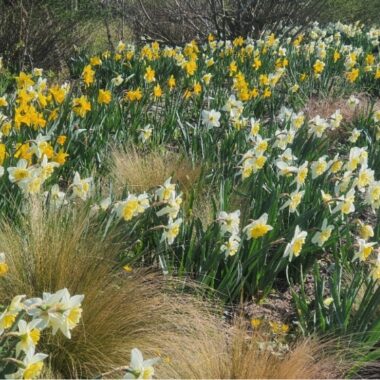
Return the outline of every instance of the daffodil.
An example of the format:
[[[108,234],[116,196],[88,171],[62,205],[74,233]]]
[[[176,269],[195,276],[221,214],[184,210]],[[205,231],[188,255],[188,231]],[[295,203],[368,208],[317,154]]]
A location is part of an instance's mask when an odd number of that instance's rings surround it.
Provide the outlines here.
[[[16,354],[19,355],[21,351],[25,353],[30,351],[34,351],[40,339],[40,329],[36,327],[42,322],[38,319],[34,319],[29,322],[21,319],[17,324],[18,329],[15,333],[19,340],[16,346]]]
[[[149,124],[142,129],[140,130],[139,139],[144,143],[148,141],[151,137],[153,132],[153,129]]]
[[[357,221],[358,225],[358,231],[361,239],[362,239],[366,241],[370,239],[372,237],[374,237],[374,232],[372,226],[368,224],[363,223],[362,221],[358,219]]]
[[[115,77],[111,79],[111,83],[115,86],[119,86],[123,83],[124,79],[123,78],[120,74]]]
[[[282,209],[281,210],[286,208],[289,207],[289,212],[292,212],[290,213],[296,212],[297,208],[301,202],[302,199],[305,193],[305,191],[302,191],[296,190],[289,195],[289,198],[280,209]]]
[[[313,244],[317,244],[320,248],[321,247],[327,242],[330,237],[334,227],[333,225],[328,225],[328,223],[327,219],[324,219],[323,222],[321,229],[314,235],[311,241]]]
[[[0,255],[0,277],[5,275],[8,271],[8,266],[6,262],[6,258],[5,253],[1,252]]]
[[[327,121],[318,115],[314,118],[309,121],[309,133],[310,133],[316,137],[321,138],[329,127],[329,125]]]
[[[299,227],[300,226],[296,226],[295,230],[294,235],[290,243],[287,244],[284,254],[284,257],[289,257],[289,261],[292,261],[293,255],[297,258],[300,254],[308,234],[306,231],[302,231]]]
[[[86,200],[89,196],[93,187],[91,185],[93,181],[92,177],[87,178],[82,180],[78,172],[76,172],[74,176],[74,180],[72,185],[73,193],[74,197],[77,197],[83,199],[81,200]]]
[[[147,194],[144,193],[137,196],[133,194],[129,194],[125,201],[118,202],[115,206],[115,210],[119,217],[124,219],[126,221],[130,221],[134,217],[144,212],[149,206],[149,199]]]
[[[325,173],[328,169],[328,164],[326,161],[326,157],[324,156],[322,157],[321,157],[316,161],[312,162],[311,165],[312,179],[314,179],[320,176]]]
[[[151,66],[148,66],[146,69],[144,76],[145,81],[148,83],[154,82],[156,80],[155,77],[155,70],[153,70]]]
[[[34,350],[26,352],[26,355],[22,361],[22,365],[19,366],[17,372],[4,376],[8,379],[35,379],[39,377],[44,366],[43,360],[49,356],[42,353],[35,354]]]
[[[206,127],[207,128],[219,127],[220,125],[220,121],[219,121],[221,116],[220,112],[213,110],[210,111],[204,110],[202,112],[202,122]]]
[[[98,98],[97,100],[99,104],[104,104],[108,105],[111,101],[112,99],[112,95],[111,91],[107,90],[100,89],[98,94]]]
[[[368,187],[374,180],[374,171],[366,167],[362,167],[359,172],[355,181],[354,182],[354,186],[356,186],[357,187],[359,191],[364,192],[366,187]]]
[[[93,70],[92,69],[91,65],[86,65],[83,70],[82,75],[83,81],[87,87],[94,82],[95,71]]]
[[[380,251],[377,256],[377,258],[374,263],[371,273],[372,279],[375,281],[380,280]]]
[[[248,240],[249,239],[256,239],[262,237],[268,233],[269,231],[273,230],[273,227],[268,224],[267,225],[268,215],[269,214],[265,213],[262,216],[256,220],[253,220],[250,224],[246,226],[243,230],[247,235]]]
[[[19,160],[16,167],[9,167],[7,170],[9,174],[9,180],[13,183],[19,183],[23,181],[25,182],[27,180],[32,176],[32,173],[30,168],[28,168],[28,162],[24,159],[20,159],[22,160]]]
[[[353,260],[357,260],[358,259],[361,261],[366,261],[371,254],[372,254],[374,250],[374,246],[378,243],[374,242],[367,242],[363,239],[357,239],[357,244],[356,242],[357,247]]]
[[[140,350],[134,347],[131,352],[131,361],[126,373],[123,378],[126,379],[152,379],[154,374],[154,370],[153,366],[159,362],[159,358],[144,360],[143,356]]]
[[[41,329],[51,327],[54,336],[58,331],[61,331],[63,335],[70,339],[71,337],[71,330],[76,327],[80,320],[82,312],[81,304],[84,298],[84,295],[79,295],[71,296],[66,287],[52,294],[43,292],[43,298],[32,298],[25,301],[26,309],[29,315],[31,315],[34,319],[38,319],[39,323],[34,327]]]
[[[162,236],[162,241],[165,240],[169,245],[173,244],[173,243],[175,239],[178,235],[180,231],[180,227],[182,223],[182,219],[180,218],[174,221],[173,222],[170,218],[167,226],[166,226]]]
[[[86,116],[87,112],[91,111],[91,104],[86,96],[82,95],[82,96],[78,98],[74,98],[72,104],[73,109],[74,113],[83,118]]]
[[[176,196],[174,192],[171,195],[171,200],[170,198],[167,205],[157,212],[157,216],[169,215],[167,216],[172,219],[173,219],[177,218],[182,202],[182,196],[180,195]]]
[[[16,295],[12,300],[10,304],[0,315],[0,335],[2,335],[4,331],[5,330],[11,328],[15,322],[18,315],[25,307],[24,308],[23,300],[25,297],[25,295]]]
[[[355,189],[352,189],[344,196],[339,197],[336,207],[332,210],[332,213],[335,213],[339,211],[343,214],[346,215],[351,213],[355,211],[355,207],[354,203],[355,199]]]
[[[218,216],[218,221],[221,227],[221,230],[222,234],[229,233],[235,235],[239,234],[240,218],[240,210],[236,210],[236,211],[230,213],[224,212],[226,211],[221,211]]]
[[[158,188],[155,192],[155,196],[157,197],[159,201],[163,202],[167,202],[168,201],[173,197],[173,192],[175,195],[175,184],[171,184],[171,177],[166,180],[164,184]]]
[[[224,252],[226,256],[234,256],[237,252],[239,248],[240,244],[240,237],[237,235],[231,235],[228,240],[228,241],[224,243],[221,247],[221,251],[223,254]]]
[[[368,187],[365,196],[365,200],[366,204],[370,205],[374,210],[377,210],[380,206],[380,181],[373,181]]]

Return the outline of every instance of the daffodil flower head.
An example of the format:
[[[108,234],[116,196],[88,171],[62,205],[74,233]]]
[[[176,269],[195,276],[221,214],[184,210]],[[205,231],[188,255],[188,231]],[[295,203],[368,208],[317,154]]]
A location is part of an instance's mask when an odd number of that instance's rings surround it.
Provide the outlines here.
[[[293,238],[292,238],[291,242],[287,244],[284,254],[284,257],[289,257],[289,261],[292,261],[293,255],[297,258],[300,254],[305,241],[308,234],[306,231],[301,231],[300,227],[296,225],[296,227]]]
[[[233,235],[237,235],[239,233],[240,219],[240,210],[236,210],[236,211],[229,213],[222,211],[219,214],[217,219],[221,227],[221,230],[222,234],[229,233]]]
[[[154,374],[154,370],[153,366],[159,362],[161,358],[156,358],[144,360],[143,356],[140,350],[134,347],[131,352],[131,361],[126,373],[123,379],[152,379]]]
[[[253,220],[250,224],[246,226],[243,230],[247,235],[248,240],[249,239],[257,239],[262,237],[268,233],[269,231],[273,230],[273,227],[268,224],[267,225],[268,215],[269,214],[265,213],[262,216],[256,220]]]

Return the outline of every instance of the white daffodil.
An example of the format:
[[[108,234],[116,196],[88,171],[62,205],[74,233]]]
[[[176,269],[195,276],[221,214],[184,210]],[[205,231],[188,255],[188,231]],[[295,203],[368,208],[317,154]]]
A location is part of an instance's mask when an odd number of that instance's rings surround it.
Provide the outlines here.
[[[7,169],[9,176],[9,178],[10,182],[15,183],[20,183],[20,182],[28,180],[32,175],[30,168],[28,168],[28,162],[24,159],[20,159],[18,162],[16,167],[10,167]]]
[[[365,202],[373,208],[373,210],[377,210],[380,206],[380,181],[373,181],[369,186],[367,189],[365,196]]]
[[[250,137],[251,139],[259,134],[261,125],[260,124],[260,120],[254,119],[256,118],[251,118],[249,122],[250,126]]]
[[[343,119],[343,115],[341,113],[340,109],[339,109],[335,111],[335,113],[330,116],[330,128],[333,130],[338,129],[340,126]]]
[[[42,160],[40,164],[40,174],[42,181],[44,181],[50,177],[53,173],[55,169],[55,168],[59,166],[59,164],[55,162],[48,162],[48,159],[46,155],[44,153]]]
[[[37,344],[38,344],[40,337],[40,329],[36,327],[40,324],[41,320],[37,319],[33,319],[32,321],[28,322],[24,320],[20,320],[17,325],[18,329],[14,334],[19,337],[19,341],[16,346],[16,354],[19,355],[21,351],[25,353],[30,351],[34,351]]]
[[[4,331],[5,330],[11,328],[15,322],[17,316],[21,310],[24,310],[24,305],[22,301],[25,297],[25,295],[18,295],[12,299],[11,303],[0,315],[0,335],[2,335]]]
[[[54,184],[50,190],[50,192],[45,192],[44,194],[45,198],[51,197],[50,198],[50,202],[56,207],[60,207],[64,204],[67,204],[67,200],[65,200],[65,193],[61,191],[58,184]]]
[[[243,229],[243,231],[247,234],[247,238],[250,239],[256,239],[261,237],[265,235],[274,228],[268,224],[267,225],[268,215],[269,214],[265,213],[262,216],[256,220],[254,220]]]
[[[221,113],[217,111],[213,110],[210,111],[204,110],[202,112],[202,124],[206,126],[206,128],[220,127],[220,122],[219,120],[221,116]]]
[[[376,259],[373,264],[373,269],[372,267],[371,275],[373,280],[376,281],[380,279],[380,253],[379,251]]]
[[[237,252],[239,248],[240,244],[240,237],[236,235],[231,235],[228,240],[228,241],[224,243],[221,247],[221,252],[225,253],[227,257],[228,256],[234,256]]]
[[[30,150],[31,152],[35,154],[37,158],[41,158],[44,153],[44,152],[48,145],[48,141],[50,140],[50,135],[44,136],[40,133],[39,133],[35,140],[32,140],[32,144]]]
[[[372,226],[368,224],[366,224],[359,220],[357,220],[358,226],[358,233],[359,231],[360,238],[366,241],[370,239],[370,238],[374,236],[374,232]]]
[[[169,215],[167,216],[172,219],[178,218],[177,217],[181,207],[182,202],[182,198],[181,194],[175,197],[175,193],[172,193],[172,197],[168,202],[167,206],[166,206],[157,212],[157,216]]]
[[[110,196],[108,197],[103,199],[99,204],[100,208],[104,211],[109,210],[107,209],[111,206],[112,200]]]
[[[111,79],[111,83],[115,86],[120,86],[123,82],[124,80],[122,76],[120,75],[117,76]]]
[[[156,358],[144,360],[143,356],[140,350],[134,347],[131,352],[131,361],[126,373],[123,379],[152,379],[154,374],[154,370],[153,365],[159,362],[160,358]]]
[[[218,221],[221,226],[221,232],[224,234],[228,232],[229,233],[234,235],[238,235],[239,231],[240,221],[240,210],[236,210],[236,211],[229,213],[222,211],[219,214],[217,219]]]
[[[278,169],[278,174],[281,176],[287,176],[292,175],[297,172],[297,168],[294,166],[289,165],[287,162],[281,160],[277,160],[276,163],[276,165],[279,170]]]
[[[5,378],[10,379],[34,379],[39,377],[44,366],[43,360],[49,356],[45,354],[41,353],[34,354],[34,350],[26,352],[26,355],[22,361],[22,366],[19,366],[18,371],[10,375],[6,375]]]
[[[347,101],[347,105],[352,109],[354,109],[360,105],[360,100],[356,97],[353,95],[351,95],[349,99]]]
[[[309,121],[309,133],[313,135],[318,138],[321,138],[329,127],[329,125],[327,121],[318,115]]]
[[[115,206],[115,210],[118,216],[126,221],[130,220],[134,217],[144,212],[149,206],[149,201],[148,194],[144,193],[137,196],[133,194],[129,194],[126,200],[117,202]]]
[[[305,161],[302,165],[298,167],[296,171],[296,175],[295,179],[292,183],[292,184],[296,183],[297,185],[297,189],[298,189],[305,184],[307,176],[309,171],[308,166],[308,161]]]
[[[320,176],[325,173],[328,169],[328,164],[326,161],[326,156],[323,156],[318,159],[318,160],[311,163],[311,167],[312,179],[314,179]]]
[[[329,225],[326,223],[328,223],[327,219],[324,219],[322,225],[321,230],[316,233],[311,240],[313,244],[317,244],[320,247],[322,247],[330,237],[334,227],[333,225]]]
[[[168,201],[173,197],[173,192],[175,195],[175,184],[171,184],[171,177],[165,181],[163,185],[159,187],[160,188],[155,191],[155,196],[157,197],[159,201],[163,202],[167,202]]]
[[[293,255],[297,258],[300,254],[308,233],[305,231],[301,231],[299,227],[300,226],[296,226],[295,232],[293,237],[290,243],[288,243],[284,252],[284,257],[289,257],[289,261],[292,261]]]
[[[351,213],[355,211],[354,200],[355,202],[355,189],[353,188],[344,196],[339,197],[337,203],[336,207],[332,210],[332,213],[335,213],[339,211],[343,214],[346,215]]]
[[[356,147],[354,147],[350,149],[347,165],[346,163],[346,170],[353,171],[357,169],[358,165],[362,165],[363,167],[367,167],[368,157],[367,147],[362,148]]]
[[[258,156],[262,155],[267,149],[268,147],[268,143],[269,139],[264,139],[259,135],[258,135],[253,139],[255,155]]]
[[[8,265],[6,261],[6,256],[4,252],[0,252],[0,277],[4,275],[8,272]]]
[[[371,254],[373,253],[374,247],[377,243],[375,242],[367,242],[363,239],[357,239],[357,248],[353,259],[354,261],[358,259],[360,260],[358,261],[366,261]]]
[[[51,327],[54,336],[59,329],[67,338],[71,339],[71,331],[79,322],[82,311],[81,304],[84,298],[84,295],[76,295],[71,297],[66,287],[53,294],[47,293],[43,293],[43,298],[34,298],[26,300],[25,303],[28,314],[41,320],[37,327],[43,329],[47,327]]]
[[[162,236],[161,241],[166,240],[169,245],[173,244],[173,243],[175,239],[178,235],[180,230],[180,227],[182,223],[182,219],[180,218],[176,220],[173,222],[170,218],[167,226],[166,226]]]
[[[153,131],[153,129],[149,124],[142,129],[140,130],[139,139],[144,143],[150,139],[152,135]]]
[[[82,180],[78,172],[76,172],[74,176],[74,180],[72,185],[73,191],[73,195],[83,200],[86,200],[89,196],[92,190],[91,185],[93,182],[93,178],[91,177]]]
[[[300,191],[296,190],[290,194],[289,198],[280,209],[281,210],[285,209],[285,208],[289,207],[289,212],[294,213],[292,212],[296,212],[297,208],[301,202],[302,199],[305,193],[305,191]]]
[[[360,192],[364,192],[366,187],[368,187],[374,180],[374,174],[375,174],[373,170],[362,166],[354,182],[353,186],[356,186]]]

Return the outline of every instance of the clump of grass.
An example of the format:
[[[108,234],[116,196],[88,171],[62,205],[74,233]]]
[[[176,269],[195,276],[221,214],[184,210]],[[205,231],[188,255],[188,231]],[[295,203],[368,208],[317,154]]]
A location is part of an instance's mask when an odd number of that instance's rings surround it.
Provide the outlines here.
[[[178,183],[181,191],[188,192],[199,179],[201,174],[201,165],[193,166],[191,162],[179,153],[167,151],[157,150],[147,153],[139,152],[135,147],[128,147],[126,151],[119,149],[114,149],[111,154],[111,176],[115,182],[116,191],[121,191],[127,186],[131,191],[138,192],[143,192],[163,184],[166,179],[172,177],[173,181]]]
[[[238,319],[227,332],[208,338],[201,342],[196,342],[194,346],[187,346],[185,340],[183,345],[187,348],[181,351],[181,346],[173,347],[177,351],[175,355],[181,364],[176,368],[171,367],[164,373],[164,377],[185,378],[217,378],[228,379],[233,378],[237,379],[242,378],[282,378],[286,379],[305,378],[341,378],[351,365],[346,356],[347,352],[343,350],[336,352],[336,342],[332,340],[323,342],[317,339],[301,339],[294,343],[290,348],[288,353],[280,355],[274,350],[270,349],[273,345],[271,338],[261,330],[248,334],[246,324]]]

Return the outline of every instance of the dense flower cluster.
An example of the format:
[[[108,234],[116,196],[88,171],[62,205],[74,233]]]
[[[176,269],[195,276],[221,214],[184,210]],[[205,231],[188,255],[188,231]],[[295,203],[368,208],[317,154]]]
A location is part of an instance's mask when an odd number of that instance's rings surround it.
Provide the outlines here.
[[[71,296],[67,289],[63,289],[53,294],[44,293],[42,298],[36,298],[26,299],[25,295],[19,295],[14,297],[9,306],[3,308],[0,315],[1,356],[1,375],[6,378],[25,379],[31,379],[39,377],[44,365],[43,360],[49,356],[42,353],[36,353],[36,349],[39,342],[42,331],[48,328],[52,328],[52,334],[55,335],[59,329],[69,340],[71,337],[71,330],[77,326],[80,320],[82,312],[81,303],[84,297],[83,295]],[[6,353],[8,357],[3,357]]]

